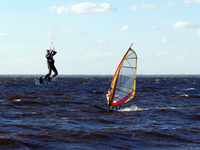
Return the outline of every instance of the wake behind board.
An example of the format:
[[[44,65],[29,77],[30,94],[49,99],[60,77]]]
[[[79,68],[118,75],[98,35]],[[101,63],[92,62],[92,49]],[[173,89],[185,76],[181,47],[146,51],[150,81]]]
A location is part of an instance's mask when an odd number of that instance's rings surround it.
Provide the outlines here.
[[[38,78],[35,79],[35,84],[38,85],[42,85],[51,84],[56,81],[56,78],[49,79],[49,76],[47,80],[46,79],[42,79],[42,77]]]
[[[120,111],[117,109],[109,108],[103,107],[93,104],[94,107],[100,109],[100,110],[109,111]]]

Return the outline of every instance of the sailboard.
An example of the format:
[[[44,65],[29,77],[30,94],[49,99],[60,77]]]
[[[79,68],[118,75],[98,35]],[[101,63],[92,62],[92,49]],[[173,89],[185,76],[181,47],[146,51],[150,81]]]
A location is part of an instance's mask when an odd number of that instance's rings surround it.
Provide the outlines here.
[[[54,76],[51,80],[49,77],[46,79],[41,79],[44,77],[39,77],[41,78],[36,78],[35,80],[35,84],[38,85],[42,85],[51,84],[56,81],[56,79]]]
[[[93,106],[101,110],[106,111],[118,111],[118,109],[109,108],[103,107],[102,107],[98,105],[93,104]]]
[[[109,100],[109,105],[110,109],[112,106],[118,106],[126,103],[132,99],[134,98],[136,90],[136,81],[137,63],[137,55],[135,51],[131,48],[132,44],[131,45],[123,57],[116,70],[112,80],[111,85],[108,102]]]

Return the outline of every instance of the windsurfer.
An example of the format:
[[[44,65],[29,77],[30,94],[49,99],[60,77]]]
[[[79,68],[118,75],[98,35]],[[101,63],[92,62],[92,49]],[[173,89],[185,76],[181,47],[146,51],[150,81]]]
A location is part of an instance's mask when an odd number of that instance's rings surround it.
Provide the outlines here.
[[[109,101],[110,93],[112,88],[109,88],[107,95],[106,93],[107,102],[109,106],[107,107],[112,108],[112,105],[111,107]],[[118,97],[120,95],[118,94],[119,95],[114,95],[114,97]],[[117,105],[118,109],[120,108],[119,105]],[[114,102],[116,102],[115,99]]]
[[[54,61],[53,57],[57,52],[51,49],[51,48],[50,46],[50,50],[46,50],[46,55],[45,56],[47,60],[47,64],[49,72],[47,72],[49,73],[45,75],[42,79],[47,79],[48,76],[49,78],[49,80],[54,77],[58,75],[57,69],[56,68],[54,64],[55,61]],[[52,69],[54,72],[54,76],[53,74],[50,78],[49,76],[51,75]]]
[[[109,100],[111,89],[112,88],[109,88],[108,93],[106,95],[107,100],[107,104],[109,104]]]

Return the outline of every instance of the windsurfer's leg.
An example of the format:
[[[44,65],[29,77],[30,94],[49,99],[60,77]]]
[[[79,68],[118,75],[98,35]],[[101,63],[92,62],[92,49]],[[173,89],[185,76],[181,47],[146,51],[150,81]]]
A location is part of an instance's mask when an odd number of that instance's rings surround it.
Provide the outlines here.
[[[109,107],[107,108],[112,108],[112,107],[109,103]]]

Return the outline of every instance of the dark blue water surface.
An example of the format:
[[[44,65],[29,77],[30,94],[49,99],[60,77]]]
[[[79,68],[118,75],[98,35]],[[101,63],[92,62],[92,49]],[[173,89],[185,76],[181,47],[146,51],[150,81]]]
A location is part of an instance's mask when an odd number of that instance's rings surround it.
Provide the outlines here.
[[[112,79],[112,77],[58,77],[56,83],[50,85],[38,86],[35,85],[33,76],[20,77],[12,76],[0,76],[0,149],[12,149],[16,150],[21,149],[49,149],[63,150],[70,149],[80,150],[95,149],[181,149],[200,149],[200,77],[180,76],[173,77],[157,76],[137,76],[137,82],[136,95],[134,99],[122,106],[120,112],[110,112],[104,111],[94,108],[92,104],[96,104],[106,106],[106,95]]]

